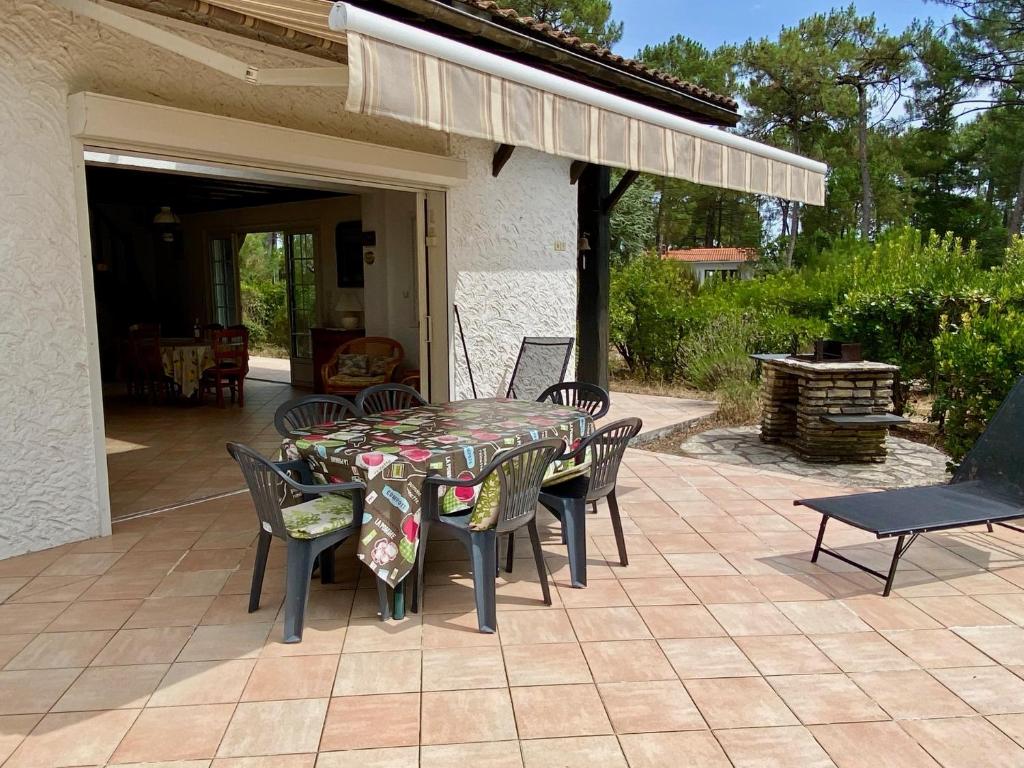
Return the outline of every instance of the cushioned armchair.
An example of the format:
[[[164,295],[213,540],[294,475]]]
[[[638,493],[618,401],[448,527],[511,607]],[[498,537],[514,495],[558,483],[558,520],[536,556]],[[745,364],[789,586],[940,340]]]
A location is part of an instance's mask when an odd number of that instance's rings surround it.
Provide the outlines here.
[[[365,337],[351,340],[342,345],[322,368],[322,375],[325,391],[330,394],[353,395],[370,386],[390,382],[397,368],[404,358],[404,351],[401,344],[396,340],[384,337]]]

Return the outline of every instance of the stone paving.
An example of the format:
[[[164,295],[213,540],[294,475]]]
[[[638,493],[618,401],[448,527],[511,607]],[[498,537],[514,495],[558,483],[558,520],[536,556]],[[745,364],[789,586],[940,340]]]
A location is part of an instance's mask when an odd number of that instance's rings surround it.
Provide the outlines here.
[[[817,464],[803,461],[785,445],[761,443],[759,426],[740,427],[714,429],[691,437],[681,444],[680,450],[684,455],[742,466],[751,466],[817,480],[858,487],[899,488],[944,483],[950,479],[946,469],[947,457],[935,448],[904,439],[890,436],[888,440],[889,457],[883,464]]]

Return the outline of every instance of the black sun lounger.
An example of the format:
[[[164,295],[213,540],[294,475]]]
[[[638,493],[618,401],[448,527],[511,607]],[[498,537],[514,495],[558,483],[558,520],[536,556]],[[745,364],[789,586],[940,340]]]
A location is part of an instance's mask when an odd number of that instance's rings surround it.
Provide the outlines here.
[[[1024,518],[1024,462],[1020,444],[1024,436],[1024,378],[1016,384],[993,417],[985,431],[959,467],[950,484],[822,498],[798,500],[793,503],[821,512],[822,518],[811,560],[816,563],[821,551],[885,581],[883,597],[890,594],[900,559],[920,534],[986,524],[991,532],[993,523],[1024,532],[1007,521]],[[881,573],[822,545],[828,521],[832,518],[873,533],[879,538],[896,538],[895,550],[888,573]]]

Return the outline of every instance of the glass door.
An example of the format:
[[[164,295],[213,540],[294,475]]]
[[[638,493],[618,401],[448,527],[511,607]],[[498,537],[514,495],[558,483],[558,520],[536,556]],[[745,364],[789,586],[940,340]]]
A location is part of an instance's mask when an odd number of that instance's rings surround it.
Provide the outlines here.
[[[311,386],[313,381],[312,368],[312,342],[309,330],[316,324],[317,260],[315,234],[311,231],[290,231],[285,233],[285,250],[288,281],[288,305],[290,325],[290,355],[292,383],[298,386]]]
[[[233,236],[211,237],[210,244],[210,256],[212,297],[212,310],[210,322],[217,323],[225,327],[238,323],[238,286],[235,262],[235,252]]]

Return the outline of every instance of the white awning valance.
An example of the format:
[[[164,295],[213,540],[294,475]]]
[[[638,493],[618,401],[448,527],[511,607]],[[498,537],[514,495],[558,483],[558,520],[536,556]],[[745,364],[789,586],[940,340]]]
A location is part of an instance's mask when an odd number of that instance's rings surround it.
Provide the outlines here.
[[[340,1],[332,7],[329,24],[334,32],[345,32],[348,42],[348,90],[345,109],[363,114],[381,116],[437,130],[534,149],[578,160],[683,179],[711,186],[773,196],[816,205],[824,204],[826,168],[824,164],[589,87],[351,6]]]

